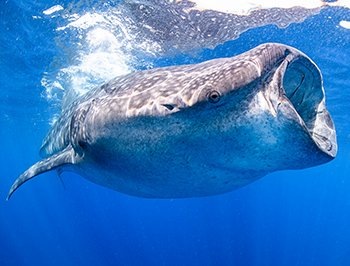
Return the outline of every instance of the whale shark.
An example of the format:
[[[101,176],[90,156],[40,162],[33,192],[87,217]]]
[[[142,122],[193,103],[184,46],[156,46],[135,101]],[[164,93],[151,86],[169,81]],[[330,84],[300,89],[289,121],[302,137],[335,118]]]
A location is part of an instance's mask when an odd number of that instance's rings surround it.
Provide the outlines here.
[[[295,48],[277,43],[265,43],[235,57],[215,59],[196,64],[173,66],[140,71],[117,77],[83,95],[65,108],[43,142],[40,153],[44,158],[32,166],[16,179],[9,192],[8,199],[24,183],[34,177],[48,171],[72,171],[97,184],[130,195],[149,198],[179,198],[209,196],[232,191],[248,184],[272,172],[290,169],[301,169],[315,166],[331,161],[337,154],[336,129],[326,106],[322,76],[318,67],[309,57]]]

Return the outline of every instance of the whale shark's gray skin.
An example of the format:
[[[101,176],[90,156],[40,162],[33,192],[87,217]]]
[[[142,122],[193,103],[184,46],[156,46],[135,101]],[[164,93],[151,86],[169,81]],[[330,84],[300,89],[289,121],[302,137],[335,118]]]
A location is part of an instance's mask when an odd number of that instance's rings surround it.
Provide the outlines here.
[[[41,152],[48,157],[33,165],[17,179],[11,188],[8,197],[22,184],[33,177],[49,170],[57,169],[74,171],[91,181],[118,191],[141,197],[170,198],[205,196],[227,192],[243,186],[271,172],[286,169],[300,169],[325,163],[333,159],[337,153],[336,134],[332,120],[326,108],[321,73],[315,64],[303,53],[286,45],[269,43],[261,45],[243,54],[230,58],[215,59],[198,64],[168,67],[137,72],[116,78],[104,85],[91,91],[73,103],[60,117],[43,143]]]
[[[118,12],[110,12],[113,17],[116,16],[118,20],[123,22],[124,27],[121,33],[128,32],[127,40],[129,36],[135,36],[151,43],[157,43],[157,49],[151,49],[152,53],[159,54],[165,54],[179,51],[192,51],[198,48],[214,48],[219,44],[238,38],[240,34],[250,29],[261,27],[268,25],[275,25],[280,28],[284,28],[293,23],[300,23],[310,16],[315,15],[328,6],[335,5],[337,3],[329,3],[320,1],[319,7],[311,8],[305,8],[296,6],[289,8],[281,8],[253,9],[248,13],[243,15],[229,12],[229,7],[233,2],[227,4],[227,12],[201,8],[199,2],[204,2],[195,0],[185,1],[166,1],[152,0],[134,1],[130,1],[123,1],[117,6]],[[113,11],[113,6],[108,9]],[[129,41],[126,45],[130,45]]]

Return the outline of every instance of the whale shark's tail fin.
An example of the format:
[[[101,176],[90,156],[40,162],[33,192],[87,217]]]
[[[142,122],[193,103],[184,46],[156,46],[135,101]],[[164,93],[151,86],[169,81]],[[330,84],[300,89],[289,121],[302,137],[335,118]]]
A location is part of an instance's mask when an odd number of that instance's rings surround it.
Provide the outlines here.
[[[9,200],[14,191],[18,188],[24,183],[30,179],[38,175],[51,170],[55,169],[64,165],[71,164],[75,164],[79,158],[70,144],[69,146],[60,152],[53,155],[38,162],[32,166],[16,179],[11,188],[6,199]]]

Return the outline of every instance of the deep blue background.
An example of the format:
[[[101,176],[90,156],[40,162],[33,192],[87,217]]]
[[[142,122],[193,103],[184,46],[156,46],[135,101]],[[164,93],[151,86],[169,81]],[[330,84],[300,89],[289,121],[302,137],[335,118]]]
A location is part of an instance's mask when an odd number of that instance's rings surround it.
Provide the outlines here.
[[[32,16],[61,1],[12,1],[0,1],[0,164],[0,197],[0,258],[0,265],[345,265],[350,265],[350,180],[349,176],[350,138],[349,112],[350,108],[349,72],[350,50],[350,31],[337,26],[340,20],[350,19],[350,11],[342,9],[328,9],[300,24],[293,24],[285,30],[270,26],[248,31],[237,40],[228,42],[212,50],[204,50],[194,55],[180,55],[173,58],[160,58],[154,64],[163,65],[202,61],[206,59],[237,54],[264,42],[282,42],[297,47],[314,59],[321,69],[324,75],[328,106],[338,128],[339,156],[331,163],[311,169],[274,173],[244,188],[224,195],[205,198],[174,200],[155,200],[135,198],[97,186],[76,175],[69,173],[63,175],[64,187],[55,173],[48,173],[34,179],[23,186],[8,203],[5,199],[9,188],[16,177],[39,158],[38,149],[49,127],[48,121],[52,115],[51,105],[41,96],[43,88],[39,85],[43,74],[58,53],[54,41],[56,25],[47,20],[33,20]]]

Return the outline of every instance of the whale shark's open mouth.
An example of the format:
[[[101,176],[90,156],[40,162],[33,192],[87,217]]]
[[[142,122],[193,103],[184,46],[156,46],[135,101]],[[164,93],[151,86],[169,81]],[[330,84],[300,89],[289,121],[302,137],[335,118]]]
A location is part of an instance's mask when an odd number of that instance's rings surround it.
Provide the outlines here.
[[[284,75],[283,82],[283,86],[287,97],[305,124],[311,136],[320,149],[329,155],[335,157],[337,150],[335,127],[331,118],[326,108],[325,104],[322,78],[319,70],[313,62],[304,57],[299,57],[289,63],[289,64]]]

